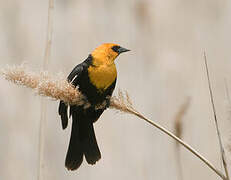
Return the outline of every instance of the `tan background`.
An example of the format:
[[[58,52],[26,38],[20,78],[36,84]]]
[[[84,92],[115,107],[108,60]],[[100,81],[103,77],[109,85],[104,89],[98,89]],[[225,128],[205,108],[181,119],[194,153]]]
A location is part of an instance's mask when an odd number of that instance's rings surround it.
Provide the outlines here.
[[[174,118],[181,105],[190,97],[190,106],[183,120],[183,139],[193,146],[205,156],[217,167],[221,170],[221,162],[209,95],[202,52],[206,50],[210,71],[220,128],[226,146],[229,145],[230,128],[229,109],[225,92],[224,83],[225,77],[231,86],[230,70],[231,66],[231,35],[231,1],[205,0],[168,0],[164,1],[158,0],[131,0],[123,1],[99,0],[95,1],[87,0],[56,0],[55,3],[51,57],[48,66],[49,71],[53,73],[63,72],[67,76],[74,66],[84,60],[93,49],[104,42],[116,42],[133,51],[122,55],[117,59],[118,75],[117,87],[127,90],[134,102],[135,107],[151,119],[174,131]],[[45,100],[47,104],[45,130],[44,166],[42,174],[44,180],[104,179],[163,180],[174,180],[179,179],[178,175],[179,165],[176,159],[174,141],[146,123],[130,115],[126,115],[109,110],[105,112],[95,126],[98,141],[103,158],[94,166],[89,166],[85,161],[79,171],[69,172],[64,168],[64,160],[69,141],[70,127],[63,132],[57,110],[58,103],[50,100]],[[11,84],[0,77],[0,180],[35,180],[38,175],[39,125],[41,113],[41,98],[34,95],[30,90]],[[43,64],[46,36],[48,2],[44,0],[0,0],[0,66],[19,64],[25,61],[35,70],[39,70]],[[214,173],[185,149],[181,148],[181,159],[183,175],[183,179],[191,180],[196,179],[219,179]]]

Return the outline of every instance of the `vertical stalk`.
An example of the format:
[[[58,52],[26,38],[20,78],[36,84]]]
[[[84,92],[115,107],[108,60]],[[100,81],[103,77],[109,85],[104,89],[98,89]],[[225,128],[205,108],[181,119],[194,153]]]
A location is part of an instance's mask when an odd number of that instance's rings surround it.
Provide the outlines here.
[[[216,111],[214,102],[214,98],[212,89],[211,84],[209,73],[207,59],[205,51],[204,53],[204,58],[206,70],[207,77],[209,89],[211,103],[212,105],[213,113],[215,124],[216,129],[218,137],[219,144],[220,148],[221,158],[222,156],[222,161],[224,168],[226,176],[226,180],[230,180],[228,170],[226,161],[225,152],[223,146],[221,137],[218,124]]]
[[[38,176],[38,180],[40,180],[44,179],[43,176],[44,161],[43,157],[44,151],[44,143],[46,119],[46,104],[45,99],[41,99],[41,115],[40,119],[39,136],[39,159]],[[47,31],[46,44],[45,52],[44,56],[42,69],[45,70],[47,70],[49,61],[50,59],[51,49],[52,39],[53,27],[52,29],[53,21],[54,2],[54,0],[49,0],[48,13]]]

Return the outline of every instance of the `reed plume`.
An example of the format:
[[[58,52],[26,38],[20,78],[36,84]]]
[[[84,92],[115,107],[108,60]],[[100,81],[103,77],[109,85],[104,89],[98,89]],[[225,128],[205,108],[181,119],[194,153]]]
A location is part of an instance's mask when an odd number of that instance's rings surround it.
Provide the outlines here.
[[[67,103],[70,104],[76,104],[80,105],[84,104],[86,100],[82,94],[69,83],[67,82],[65,78],[61,77],[61,75],[55,76],[55,77],[51,75],[47,72],[43,72],[37,73],[30,71],[25,65],[22,65],[18,66],[8,66],[1,71],[1,73],[5,79],[19,85],[25,86],[25,87],[33,89],[35,93],[41,96],[49,97],[55,100],[62,100]]]

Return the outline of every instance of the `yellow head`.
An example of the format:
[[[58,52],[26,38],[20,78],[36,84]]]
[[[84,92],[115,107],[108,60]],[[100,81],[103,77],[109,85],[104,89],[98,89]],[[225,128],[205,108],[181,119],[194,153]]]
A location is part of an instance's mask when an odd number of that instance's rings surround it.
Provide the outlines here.
[[[105,43],[96,48],[91,54],[93,58],[93,65],[97,66],[100,65],[106,64],[110,64],[114,63],[114,61],[118,55],[124,52],[130,51],[129,50],[122,47],[117,44],[111,43]]]

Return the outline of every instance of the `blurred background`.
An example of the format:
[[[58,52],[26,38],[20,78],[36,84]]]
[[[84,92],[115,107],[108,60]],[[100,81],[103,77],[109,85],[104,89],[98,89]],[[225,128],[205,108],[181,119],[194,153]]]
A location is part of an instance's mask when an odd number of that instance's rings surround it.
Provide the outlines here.
[[[176,120],[183,104],[189,101],[188,107],[181,117],[182,129],[182,138],[196,149],[217,167],[222,170],[222,166],[211,104],[210,100],[203,56],[203,52],[206,51],[220,130],[230,163],[230,129],[231,125],[229,100],[225,86],[225,78],[230,92],[231,90],[231,80],[230,76],[231,62],[230,46],[231,38],[231,1],[205,0],[193,0],[189,1],[181,0],[120,0],[116,1],[108,0],[55,0],[54,5],[53,29],[51,53],[47,68],[51,73],[56,74],[60,72],[67,76],[74,66],[83,61],[94,48],[105,42],[114,42],[133,51],[122,55],[116,60],[118,75],[117,88],[127,90],[133,101],[135,108],[154,121],[158,122],[173,132]],[[103,158],[92,167],[85,162],[78,171],[70,172],[64,166],[65,157],[69,142],[71,125],[63,132],[57,111],[58,102],[42,98],[46,105],[45,118],[43,160],[42,179],[47,180],[101,179],[168,180],[219,179],[219,177],[198,159],[181,147],[176,148],[174,141],[150,125],[131,115],[124,114],[109,110],[105,111],[95,126],[96,135]],[[39,166],[39,130],[41,115],[41,97],[37,96],[30,90],[10,83],[0,77],[0,180],[30,180],[37,179]],[[43,65],[46,40],[48,13],[48,0],[12,0],[6,1],[0,0],[0,67],[27,62],[31,69],[39,72]]]

